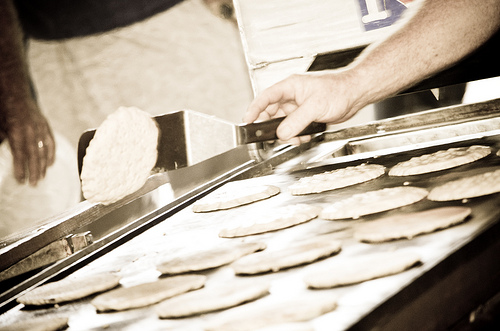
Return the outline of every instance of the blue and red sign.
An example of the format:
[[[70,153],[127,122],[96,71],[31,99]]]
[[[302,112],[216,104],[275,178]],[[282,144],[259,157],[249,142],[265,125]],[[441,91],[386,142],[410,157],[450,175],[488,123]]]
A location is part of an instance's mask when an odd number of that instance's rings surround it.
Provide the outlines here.
[[[406,5],[414,0],[357,0],[359,4],[360,14],[360,19],[363,26],[366,31],[374,30],[392,25],[398,20],[407,8]]]

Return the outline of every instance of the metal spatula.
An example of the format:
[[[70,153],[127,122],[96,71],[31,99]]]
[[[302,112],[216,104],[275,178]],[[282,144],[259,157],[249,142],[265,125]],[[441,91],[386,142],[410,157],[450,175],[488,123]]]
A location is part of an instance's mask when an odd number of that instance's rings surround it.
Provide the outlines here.
[[[205,114],[190,110],[181,110],[153,117],[159,125],[161,135],[158,146],[158,158],[155,168],[165,171],[177,169],[195,164],[228,151],[240,145],[273,140],[277,140],[276,129],[284,118],[280,118],[248,124],[236,124]],[[78,164],[80,174],[86,150],[95,133],[95,130],[88,130],[81,135],[78,147]],[[300,135],[308,135],[325,131],[327,127],[325,123],[318,123],[314,122],[305,129]]]

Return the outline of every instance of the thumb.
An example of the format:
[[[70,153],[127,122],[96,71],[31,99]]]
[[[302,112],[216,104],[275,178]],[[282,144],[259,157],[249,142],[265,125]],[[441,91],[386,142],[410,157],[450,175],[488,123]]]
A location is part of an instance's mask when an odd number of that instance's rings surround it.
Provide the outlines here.
[[[293,112],[288,115],[283,121],[277,129],[277,135],[279,139],[285,141],[290,139],[298,135],[302,131],[310,124],[314,121],[314,115],[307,103],[304,103]]]

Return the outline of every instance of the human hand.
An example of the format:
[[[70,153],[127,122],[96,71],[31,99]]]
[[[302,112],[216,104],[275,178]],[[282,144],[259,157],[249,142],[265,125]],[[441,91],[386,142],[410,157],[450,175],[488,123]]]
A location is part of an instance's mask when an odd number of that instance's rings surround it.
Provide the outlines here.
[[[303,129],[313,121],[327,123],[340,123],[352,117],[362,106],[358,99],[359,90],[354,89],[355,85],[353,76],[347,71],[323,71],[319,73],[310,73],[293,75],[266,89],[251,102],[244,117],[243,121],[249,123],[259,120],[266,120],[271,118],[287,116],[277,129],[277,135],[280,140],[295,144],[303,143],[309,140],[311,136],[296,137]]]
[[[27,100],[20,105],[12,106],[9,110],[5,112],[5,118],[2,124],[1,132],[4,138],[7,138],[12,152],[14,165],[14,176],[19,183],[25,183],[27,179],[29,184],[35,186],[40,180],[44,178],[48,167],[54,163],[55,157],[55,141],[48,122],[39,110],[35,102],[31,100]]]

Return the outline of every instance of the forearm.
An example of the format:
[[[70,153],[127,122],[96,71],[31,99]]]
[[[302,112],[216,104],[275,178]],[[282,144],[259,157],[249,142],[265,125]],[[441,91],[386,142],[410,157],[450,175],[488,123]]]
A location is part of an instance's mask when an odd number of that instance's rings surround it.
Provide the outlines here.
[[[55,156],[55,144],[51,129],[46,119],[40,111],[31,89],[28,65],[27,64],[22,30],[18,19],[16,10],[11,0],[0,0],[0,138],[7,138],[13,158],[14,169],[14,176],[20,183],[24,183],[28,178],[30,184],[34,185],[44,177],[48,166],[54,163]]]
[[[376,102],[391,96],[454,64],[476,49],[486,41],[500,28],[500,1],[496,0],[424,0],[417,12],[396,32],[383,41],[372,45],[350,66],[349,70],[355,79],[360,92],[355,108],[360,108],[371,103]]]
[[[19,107],[22,102],[32,99],[30,88],[28,68],[26,62],[22,31],[20,26],[14,6],[10,0],[0,1],[0,30],[0,113],[5,121],[7,112],[12,111],[9,109]]]

